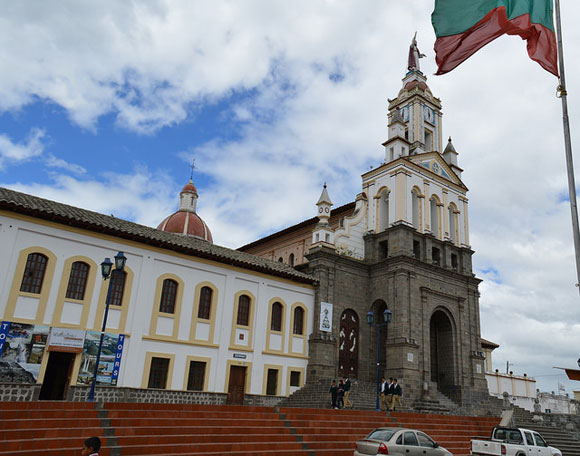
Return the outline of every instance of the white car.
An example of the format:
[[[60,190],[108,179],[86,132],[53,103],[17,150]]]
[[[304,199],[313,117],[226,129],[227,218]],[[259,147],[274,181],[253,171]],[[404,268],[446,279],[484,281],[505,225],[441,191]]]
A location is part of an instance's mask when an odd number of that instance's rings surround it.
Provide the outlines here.
[[[378,428],[369,433],[365,438],[357,441],[354,456],[363,456],[387,454],[393,456],[453,456],[451,452],[442,447],[422,431],[412,429],[383,427],[384,428]]]

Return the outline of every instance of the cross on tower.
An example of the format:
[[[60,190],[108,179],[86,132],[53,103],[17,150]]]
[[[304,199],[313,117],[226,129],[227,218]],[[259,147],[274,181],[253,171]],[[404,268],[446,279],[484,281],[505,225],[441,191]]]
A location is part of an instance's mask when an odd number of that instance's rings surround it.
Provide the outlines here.
[[[193,173],[195,169],[197,169],[195,165],[195,159],[192,159],[192,162],[190,166],[191,170],[191,174],[190,179],[193,180]]]

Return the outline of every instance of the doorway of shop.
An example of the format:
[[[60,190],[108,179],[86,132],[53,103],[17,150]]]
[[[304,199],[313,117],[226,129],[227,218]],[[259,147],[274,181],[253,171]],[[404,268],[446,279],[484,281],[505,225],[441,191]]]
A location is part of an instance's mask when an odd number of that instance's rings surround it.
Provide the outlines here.
[[[70,382],[73,364],[76,354],[63,352],[51,351],[49,357],[39,398],[41,400],[61,400],[65,399]]]

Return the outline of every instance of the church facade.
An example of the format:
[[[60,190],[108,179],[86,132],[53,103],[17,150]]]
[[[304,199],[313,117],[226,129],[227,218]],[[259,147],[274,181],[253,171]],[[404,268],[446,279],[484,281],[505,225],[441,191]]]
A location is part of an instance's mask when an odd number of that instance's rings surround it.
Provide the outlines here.
[[[445,393],[460,403],[467,403],[488,394],[485,376],[485,357],[482,349],[480,335],[478,280],[473,273],[469,236],[467,188],[461,179],[462,169],[458,166],[457,153],[451,141],[443,141],[441,102],[432,93],[418,64],[410,65],[400,92],[388,105],[388,139],[384,142],[385,160],[380,166],[362,174],[362,189],[353,202],[334,209],[326,183],[317,204],[317,216],[245,246],[239,250],[290,264],[316,278],[319,284],[316,290],[313,333],[309,337],[308,378],[346,376],[374,382],[379,361],[379,375],[398,378],[408,398],[436,398],[439,391]],[[376,328],[387,308],[393,320]],[[374,315],[373,326],[366,323],[369,311]]]

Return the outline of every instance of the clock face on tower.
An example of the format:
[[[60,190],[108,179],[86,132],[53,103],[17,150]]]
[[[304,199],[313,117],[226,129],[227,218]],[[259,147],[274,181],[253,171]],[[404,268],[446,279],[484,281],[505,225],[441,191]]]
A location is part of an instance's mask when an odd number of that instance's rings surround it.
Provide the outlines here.
[[[407,122],[409,119],[409,106],[405,106],[399,110],[399,112],[404,121]]]

